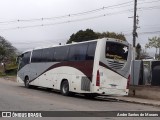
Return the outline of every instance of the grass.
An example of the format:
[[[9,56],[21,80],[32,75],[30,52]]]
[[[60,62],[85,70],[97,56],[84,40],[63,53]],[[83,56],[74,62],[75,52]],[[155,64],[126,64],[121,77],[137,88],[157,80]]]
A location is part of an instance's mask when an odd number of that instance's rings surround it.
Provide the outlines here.
[[[12,73],[7,73],[7,74],[0,72],[0,77],[12,76],[16,76],[18,74],[14,72]]]
[[[0,73],[0,77],[2,77],[6,76],[6,74],[1,72]]]

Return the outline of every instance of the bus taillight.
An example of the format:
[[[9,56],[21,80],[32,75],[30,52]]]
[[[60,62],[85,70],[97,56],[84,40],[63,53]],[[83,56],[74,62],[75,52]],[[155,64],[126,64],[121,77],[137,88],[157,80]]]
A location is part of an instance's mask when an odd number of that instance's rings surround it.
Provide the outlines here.
[[[128,77],[127,85],[126,89],[129,89],[130,79],[130,74]]]
[[[100,77],[99,70],[97,70],[96,82],[96,86],[100,86]]]

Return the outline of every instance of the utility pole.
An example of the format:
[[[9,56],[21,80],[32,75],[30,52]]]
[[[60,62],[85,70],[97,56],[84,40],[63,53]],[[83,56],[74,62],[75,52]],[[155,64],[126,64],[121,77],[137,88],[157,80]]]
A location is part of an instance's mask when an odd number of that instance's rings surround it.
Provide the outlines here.
[[[135,76],[135,68],[134,64],[135,58],[135,54],[136,50],[135,49],[136,43],[137,31],[136,33],[137,27],[137,0],[134,0],[134,12],[133,25],[133,61],[131,62],[133,62],[132,66],[133,74],[133,85],[135,85],[135,81],[134,78],[135,80],[134,74]],[[135,87],[133,90],[133,95],[135,95]]]
[[[134,0],[134,14],[133,27],[133,45],[134,49],[136,45],[136,40],[137,34],[136,29],[137,31],[137,0]]]

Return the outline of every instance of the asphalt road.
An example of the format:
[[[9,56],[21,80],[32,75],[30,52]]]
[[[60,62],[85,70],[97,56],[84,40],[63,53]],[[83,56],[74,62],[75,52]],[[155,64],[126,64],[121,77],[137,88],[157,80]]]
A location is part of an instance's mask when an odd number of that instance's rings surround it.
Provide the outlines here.
[[[79,95],[77,95],[73,97],[69,97],[63,96],[58,92],[50,91],[42,88],[30,89],[25,88],[24,86],[18,83],[12,81],[6,80],[0,78],[0,111],[160,111],[160,108],[158,107],[129,103],[117,101],[110,99],[104,98],[106,99],[97,99],[91,100]],[[110,120],[116,119],[120,119],[124,120],[127,119],[134,120],[135,118],[131,117],[133,118],[86,118],[84,119],[90,120],[97,119],[95,120],[104,119],[112,119]],[[139,118],[137,119],[147,120],[151,120],[151,119],[155,120],[159,120],[159,118]],[[75,118],[69,118],[65,118],[65,120],[74,120]],[[63,118],[55,118],[59,120]],[[83,119],[81,118],[77,118],[75,119]],[[54,119],[52,118],[47,118],[50,119]]]

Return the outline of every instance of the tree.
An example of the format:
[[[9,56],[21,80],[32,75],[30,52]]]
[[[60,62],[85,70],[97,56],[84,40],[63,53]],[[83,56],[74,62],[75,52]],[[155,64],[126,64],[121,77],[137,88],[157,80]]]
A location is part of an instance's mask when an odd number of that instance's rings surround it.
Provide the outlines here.
[[[0,63],[3,62],[13,59],[13,57],[15,57],[16,52],[16,48],[11,45],[11,43],[10,43],[2,37],[0,35]]]
[[[126,40],[125,36],[121,33],[122,34],[118,34],[113,32],[109,32],[97,33],[90,29],[86,29],[85,31],[81,30],[76,33],[71,35],[69,41],[68,39],[67,44],[73,42],[80,42],[85,41],[92,40],[100,38],[108,37],[109,38],[114,38],[124,40]]]
[[[138,43],[136,47],[136,51],[137,55],[136,58],[138,61],[141,57],[141,45]]]
[[[126,41],[126,40],[125,36],[121,33],[120,34],[113,32],[104,32],[102,33],[97,33],[99,39],[100,38],[104,38],[105,37],[118,39]]]
[[[160,37],[154,36],[156,37],[149,38],[148,40],[148,44],[145,45],[146,48],[156,48],[156,52],[155,56],[157,59],[157,54],[158,56],[159,58],[160,56]],[[157,50],[159,50],[159,55],[157,53]]]
[[[86,31],[81,30],[76,33],[77,34],[73,34],[69,37],[71,38],[67,41],[67,44],[73,42],[79,42],[91,40],[98,39],[98,36],[93,30],[89,29],[84,30]]]

